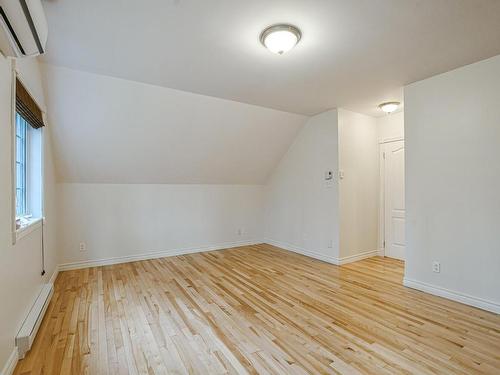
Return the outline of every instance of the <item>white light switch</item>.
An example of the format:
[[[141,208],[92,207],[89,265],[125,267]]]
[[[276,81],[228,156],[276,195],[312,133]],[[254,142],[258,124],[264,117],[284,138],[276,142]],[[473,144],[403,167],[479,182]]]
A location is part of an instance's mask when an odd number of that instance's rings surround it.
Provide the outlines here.
[[[325,185],[327,187],[332,187],[334,183],[333,171],[329,170],[330,171],[325,171],[325,177],[324,175]]]

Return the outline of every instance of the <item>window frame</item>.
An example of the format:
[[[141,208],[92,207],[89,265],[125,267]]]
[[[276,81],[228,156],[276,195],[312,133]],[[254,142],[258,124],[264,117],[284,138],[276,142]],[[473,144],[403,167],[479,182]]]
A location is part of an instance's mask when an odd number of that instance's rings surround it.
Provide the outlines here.
[[[39,135],[40,159],[40,191],[39,216],[33,217],[31,212],[25,212],[23,216],[17,216],[16,198],[17,196],[17,170],[16,166],[17,154],[17,117],[18,113],[16,109],[16,80],[19,80],[28,91],[28,88],[19,72],[16,68],[14,63],[12,67],[11,96],[11,167],[12,171],[11,175],[12,189],[11,213],[12,221],[12,242],[14,246],[18,240],[41,227],[45,219],[44,214],[45,196],[44,192],[45,184],[44,164],[45,156],[45,150],[44,131],[43,127],[38,129],[33,129],[27,120],[20,114],[19,115],[26,123],[25,164],[25,211],[29,211],[31,206],[29,189],[31,172],[29,162],[31,145],[30,140],[32,131],[40,131]],[[42,108],[33,95],[29,94],[41,109],[44,119],[46,113],[43,106]],[[18,219],[23,218],[23,225],[18,227]]]

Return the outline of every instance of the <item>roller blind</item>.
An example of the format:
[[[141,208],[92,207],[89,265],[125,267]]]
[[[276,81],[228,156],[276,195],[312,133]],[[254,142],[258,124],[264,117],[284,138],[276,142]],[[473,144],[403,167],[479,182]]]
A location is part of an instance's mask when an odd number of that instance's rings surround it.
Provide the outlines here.
[[[27,121],[29,125],[36,129],[43,127],[45,125],[43,121],[42,111],[41,110],[26,89],[18,79],[16,79],[16,111]]]

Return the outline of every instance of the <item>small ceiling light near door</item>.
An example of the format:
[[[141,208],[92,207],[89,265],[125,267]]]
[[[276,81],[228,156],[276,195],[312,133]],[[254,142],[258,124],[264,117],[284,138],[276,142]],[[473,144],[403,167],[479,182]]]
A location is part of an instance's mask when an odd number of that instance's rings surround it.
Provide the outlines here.
[[[274,25],[267,28],[261,33],[260,40],[263,45],[272,52],[280,55],[285,53],[292,49],[301,39],[301,33],[299,29],[291,25],[285,24],[280,24],[278,25]]]
[[[386,102],[381,104],[380,103],[379,107],[381,110],[387,113],[391,113],[395,111],[399,108],[400,102]]]

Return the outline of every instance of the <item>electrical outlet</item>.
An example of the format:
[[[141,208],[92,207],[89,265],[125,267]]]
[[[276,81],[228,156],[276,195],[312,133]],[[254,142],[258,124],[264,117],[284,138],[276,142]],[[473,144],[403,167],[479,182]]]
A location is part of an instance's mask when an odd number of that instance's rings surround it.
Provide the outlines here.
[[[432,268],[433,272],[438,273],[440,273],[440,262],[434,261],[432,264]]]
[[[329,248],[333,248],[334,246],[333,240],[329,240],[331,241],[328,241],[328,243],[327,247]]]
[[[79,250],[82,252],[87,250],[86,245],[86,243],[84,242],[80,242],[79,246]]]
[[[244,234],[244,229],[243,228],[239,228],[238,231],[238,235],[240,236]]]

